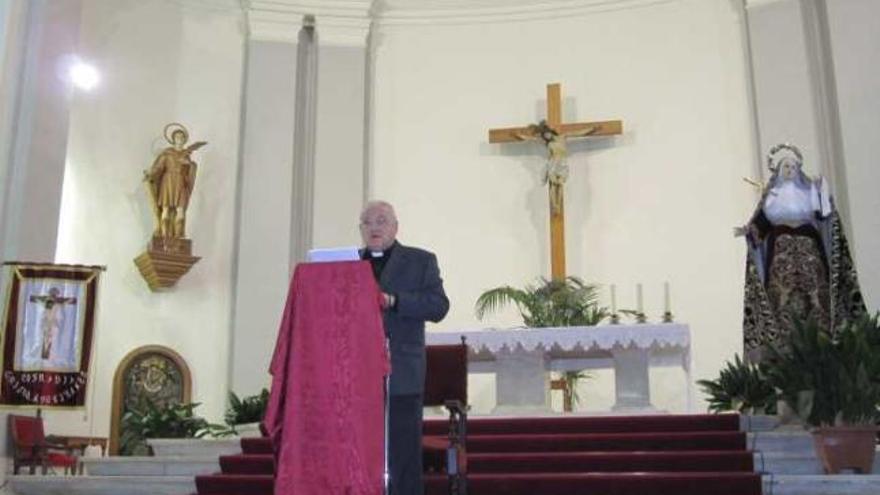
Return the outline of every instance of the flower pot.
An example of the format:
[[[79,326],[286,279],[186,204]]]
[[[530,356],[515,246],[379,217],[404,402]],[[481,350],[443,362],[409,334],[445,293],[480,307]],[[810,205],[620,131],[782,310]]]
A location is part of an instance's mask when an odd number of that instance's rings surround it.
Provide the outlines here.
[[[801,424],[800,418],[798,416],[796,411],[791,407],[790,407],[786,401],[781,399],[777,401],[777,414],[780,424],[785,425],[794,425]]]
[[[877,428],[872,426],[859,426],[843,427],[823,427],[814,429],[812,433],[816,452],[823,465],[826,474],[837,474],[844,469],[849,469],[862,474],[871,473],[875,454]]]
[[[235,425],[235,429],[240,437],[261,437],[260,424],[259,422],[250,423],[242,424]]]

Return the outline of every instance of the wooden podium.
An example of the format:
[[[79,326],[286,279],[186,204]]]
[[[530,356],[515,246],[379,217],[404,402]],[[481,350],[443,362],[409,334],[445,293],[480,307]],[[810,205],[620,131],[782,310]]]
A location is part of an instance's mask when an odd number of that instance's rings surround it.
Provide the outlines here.
[[[344,262],[306,263],[298,265],[291,283],[270,369],[272,383],[269,401],[263,424],[273,442],[276,459],[275,493],[294,493],[298,495],[325,495],[329,493],[343,493],[355,495],[378,495],[382,493],[384,426],[383,377],[390,371],[379,302],[381,295],[368,261],[348,261]]]

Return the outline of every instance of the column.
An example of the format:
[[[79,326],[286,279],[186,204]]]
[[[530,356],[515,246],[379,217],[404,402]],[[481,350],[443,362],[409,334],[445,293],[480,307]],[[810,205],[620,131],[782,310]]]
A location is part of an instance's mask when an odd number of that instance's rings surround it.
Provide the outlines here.
[[[242,150],[239,175],[236,270],[229,373],[230,388],[239,395],[253,395],[269,383],[267,374],[293,267],[304,258],[309,248],[323,246],[353,245],[358,243],[357,217],[363,201],[363,154],[366,42],[369,25],[366,8],[332,1],[310,10],[255,0],[250,3],[242,121]],[[314,29],[303,30],[303,21],[308,15]]]
[[[2,110],[0,124],[0,178],[2,201],[0,233],[3,260],[24,259],[35,261],[54,261],[68,138],[69,104],[71,89],[66,70],[71,52],[79,43],[81,2],[77,0],[58,2],[46,0],[35,0],[27,2],[13,1],[3,7],[4,43],[2,57]]]

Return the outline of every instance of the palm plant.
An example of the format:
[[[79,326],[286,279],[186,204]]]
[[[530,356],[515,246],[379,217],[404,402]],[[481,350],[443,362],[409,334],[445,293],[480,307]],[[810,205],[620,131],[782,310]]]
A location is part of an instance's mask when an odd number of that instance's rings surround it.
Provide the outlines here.
[[[758,413],[775,414],[777,397],[775,391],[757,364],[744,362],[737,353],[733,362],[727,362],[716,380],[698,380],[697,383],[708,396],[709,412],[717,412],[733,411],[743,413]]]
[[[515,304],[526,326],[535,327],[591,326],[599,324],[610,315],[608,309],[599,305],[598,286],[593,284],[587,284],[577,277],[570,276],[562,280],[539,279],[541,284],[527,285],[522,289],[507,286],[501,286],[486,291],[479,296],[475,306],[476,315],[478,319],[495,312],[510,304]],[[576,392],[576,385],[579,380],[590,376],[584,371],[567,371],[562,374],[571,394],[572,403],[579,403],[579,397]]]
[[[880,417],[880,377],[880,350],[877,345],[880,340],[880,329],[876,316],[872,318],[866,317],[849,323],[834,335],[821,328],[816,321],[797,321],[784,347],[769,349],[767,375],[770,383],[780,391],[781,398],[800,415],[807,425],[824,426],[874,424]]]
[[[525,325],[533,327],[586,326],[596,325],[609,316],[607,308],[598,305],[598,285],[587,284],[577,277],[571,276],[563,280],[548,280],[541,277],[539,285],[526,285],[522,290],[507,285],[488,290],[480,295],[476,303],[476,315],[479,320],[511,303],[516,305]]]

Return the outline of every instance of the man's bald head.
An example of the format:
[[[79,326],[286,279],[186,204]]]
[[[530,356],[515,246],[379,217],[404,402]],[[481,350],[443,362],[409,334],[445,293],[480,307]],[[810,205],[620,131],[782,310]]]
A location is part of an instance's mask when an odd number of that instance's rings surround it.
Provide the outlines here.
[[[392,245],[395,242],[398,226],[396,214],[392,205],[385,201],[375,200],[367,203],[362,210],[360,217],[360,230],[363,242],[367,248],[373,251],[383,251]]]

